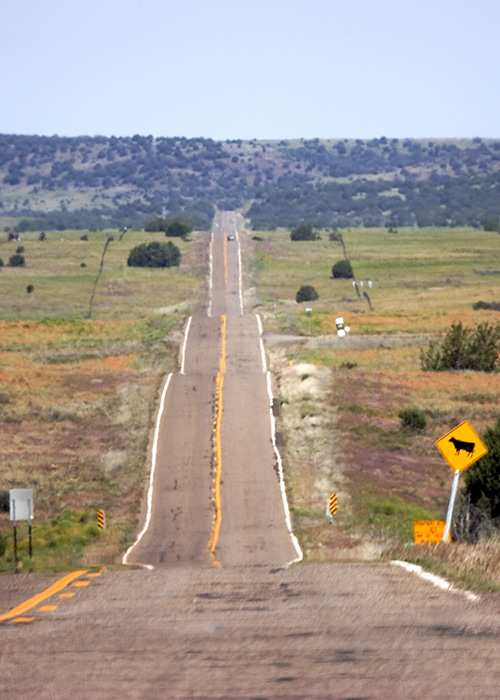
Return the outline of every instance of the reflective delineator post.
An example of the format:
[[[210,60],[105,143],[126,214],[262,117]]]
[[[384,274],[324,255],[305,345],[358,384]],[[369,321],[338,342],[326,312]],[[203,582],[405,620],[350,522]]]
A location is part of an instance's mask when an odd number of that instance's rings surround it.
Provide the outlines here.
[[[458,483],[460,474],[460,470],[455,470],[451,493],[450,498],[443,537],[443,542],[448,542],[448,536],[450,531],[454,505],[458,488]]]

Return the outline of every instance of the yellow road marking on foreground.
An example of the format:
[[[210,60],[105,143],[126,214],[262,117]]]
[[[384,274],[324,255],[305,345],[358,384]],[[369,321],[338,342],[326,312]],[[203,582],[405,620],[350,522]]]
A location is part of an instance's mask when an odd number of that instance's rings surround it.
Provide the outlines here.
[[[214,486],[213,491],[214,495],[213,500],[215,506],[215,510],[210,538],[207,546],[214,566],[221,567],[215,556],[215,550],[217,545],[222,518],[220,490],[222,465],[221,452],[221,427],[223,404],[223,391],[224,375],[226,367],[226,326],[227,320],[225,315],[221,315],[221,349],[219,370],[216,381],[216,409],[214,435],[214,449],[215,469]]]
[[[19,623],[29,623],[33,621],[34,619],[34,617],[17,617],[17,618],[10,621],[10,624]]]
[[[44,591],[29,599],[22,603],[18,606],[7,612],[0,615],[0,622],[19,616],[37,605],[51,596],[62,590],[73,581],[80,576],[86,573],[86,569],[68,574],[48,588]],[[34,618],[19,618],[18,621],[22,622],[30,621]]]

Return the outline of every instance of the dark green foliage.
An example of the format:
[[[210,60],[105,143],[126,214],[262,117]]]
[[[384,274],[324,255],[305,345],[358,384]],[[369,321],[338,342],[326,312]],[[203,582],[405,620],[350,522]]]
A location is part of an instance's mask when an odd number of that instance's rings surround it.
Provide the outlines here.
[[[0,489],[0,514],[1,512],[5,513],[8,513],[10,508],[10,495],[9,490],[2,489],[1,491]]]
[[[401,410],[398,414],[401,423],[401,427],[416,432],[425,430],[427,423],[426,415],[422,410],[417,407],[410,407]]]
[[[460,321],[452,325],[440,346],[432,341],[427,350],[422,350],[420,354],[421,368],[426,371],[473,370],[473,371],[492,372],[496,369],[498,362],[500,331],[500,325],[492,326],[487,323],[478,324],[475,329],[465,329]]]
[[[310,285],[301,286],[296,295],[296,299],[297,303],[308,301],[313,301],[319,298],[318,294],[314,287]]]
[[[500,223],[499,219],[495,218],[490,218],[485,221],[484,226],[484,231],[497,232],[500,230]]]
[[[474,303],[472,308],[475,310],[488,309],[499,311],[500,311],[500,302],[491,302],[479,301],[475,303]]]
[[[185,239],[192,229],[186,221],[178,218],[172,219],[162,217],[158,217],[145,224],[144,229],[147,232],[164,232],[167,237],[178,237]]]
[[[290,235],[291,241],[311,241],[316,240],[320,237],[314,230],[313,225],[309,223],[302,223],[293,229]]]
[[[17,253],[9,257],[9,266],[14,267],[24,267],[25,265],[25,259],[23,255],[19,253]]]
[[[16,249],[16,253],[23,254],[25,250],[24,246],[18,246]]]
[[[344,259],[337,262],[333,265],[332,270],[332,277],[336,279],[350,279],[354,277],[354,276],[351,264],[349,260]]]
[[[483,440],[489,452],[464,472],[464,484],[463,493],[471,504],[479,509],[484,516],[489,519],[495,519],[500,518],[500,418],[494,426],[486,429]]]
[[[32,284],[28,284],[26,290],[28,294],[31,294],[34,290],[34,286]]]
[[[2,258],[0,258],[0,268],[4,266],[4,262]]]
[[[310,221],[317,229],[350,226],[422,226],[431,225],[487,227],[499,230],[498,168],[500,141],[463,140],[459,147],[454,142],[407,139],[334,140],[302,139],[298,142],[247,143],[243,154],[241,140],[215,141],[209,138],[135,136],[131,137],[58,137],[0,134],[0,181],[8,192],[9,210],[4,206],[5,215],[24,215],[18,230],[102,229],[143,226],[144,221],[163,216],[184,218],[196,230],[211,228],[215,204],[220,210],[240,208],[252,201],[248,214],[252,229],[272,230],[279,226],[294,227],[301,221]],[[77,191],[90,193],[82,209],[45,212],[35,209],[38,192],[64,190],[75,203]],[[94,209],[92,191],[109,193],[106,204]]]
[[[127,263],[130,266],[160,268],[179,266],[181,258],[180,250],[170,241],[166,243],[155,242],[139,245],[130,252]]]
[[[83,234],[80,238],[80,240],[84,241],[88,241],[89,239],[88,234]]]

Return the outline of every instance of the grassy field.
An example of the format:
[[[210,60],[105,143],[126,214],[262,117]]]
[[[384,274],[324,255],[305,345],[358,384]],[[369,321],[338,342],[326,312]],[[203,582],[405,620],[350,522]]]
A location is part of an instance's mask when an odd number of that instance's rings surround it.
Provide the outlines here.
[[[320,240],[311,242],[291,242],[289,232],[258,232],[254,256],[254,281],[262,307],[271,307],[281,321],[283,329],[306,328],[304,308],[311,307],[318,316],[312,319],[314,332],[332,331],[331,318],[336,315],[348,317],[355,332],[432,331],[446,329],[453,318],[478,318],[477,313],[472,314],[472,303],[480,300],[488,302],[496,300],[500,282],[499,234],[466,229],[446,230],[401,230],[397,233],[389,233],[384,229],[368,229],[342,232],[347,254],[351,262],[360,292],[359,297],[350,280],[332,279],[332,265],[343,258],[343,250],[338,242],[329,241],[326,233]],[[297,305],[294,298],[301,285],[313,285],[320,296],[318,300]],[[364,292],[368,294],[374,313],[368,313],[370,308]]]
[[[20,243],[0,242],[0,256],[6,265],[0,268],[1,307],[0,312],[0,454],[1,465],[0,490],[3,507],[9,488],[35,488],[34,557],[29,561],[26,523],[19,524],[20,565],[37,569],[112,564],[129,539],[138,512],[148,465],[148,446],[159,387],[166,373],[177,368],[178,344],[171,339],[181,331],[187,317],[205,296],[206,245],[196,233],[190,241],[177,241],[183,255],[180,268],[155,270],[127,267],[129,250],[142,242],[165,239],[163,235],[127,232],[120,241],[117,232],[49,232],[45,244],[34,234],[24,234]],[[7,548],[0,560],[0,571],[13,569],[12,537],[8,513],[0,514],[0,550]],[[24,248],[25,267],[9,267],[8,260],[20,245]],[[96,510],[105,509],[108,527],[104,533],[96,527]],[[99,275],[105,244],[111,235],[115,239],[108,244]],[[95,289],[91,318],[88,310]]]
[[[294,367],[300,368],[298,382],[311,373],[311,367],[328,369],[321,382],[329,388],[318,397],[312,392],[285,399],[283,409],[287,449],[289,487],[297,531],[309,558],[320,559],[361,556],[396,556],[421,562],[472,586],[500,588],[500,545],[437,545],[413,547],[413,519],[445,519],[453,473],[436,448],[434,441],[464,420],[469,420],[479,434],[497,421],[500,392],[500,376],[470,372],[428,373],[420,369],[420,353],[432,339],[439,339],[456,320],[473,328],[478,322],[499,323],[499,311],[472,309],[475,301],[500,302],[500,236],[470,229],[446,230],[402,230],[397,233],[371,229],[342,232],[359,290],[359,297],[350,280],[331,279],[331,266],[344,255],[340,244],[329,240],[327,233],[315,242],[291,242],[288,231],[256,233],[253,281],[266,331],[303,335],[304,341],[286,346],[286,358],[276,363],[275,371],[284,388]],[[427,427],[415,435],[402,429],[398,412],[413,405],[425,412]],[[334,529],[326,523],[325,509],[329,491],[339,491],[339,510]],[[313,285],[320,297],[316,301],[297,304],[294,295],[303,284]],[[343,344],[335,336],[335,318],[342,315],[352,330]],[[315,441],[322,447],[315,457]],[[305,307],[313,308],[310,319]]]
[[[427,373],[420,371],[420,348],[447,331],[454,320],[472,326],[480,322],[498,323],[499,312],[473,309],[475,301],[500,302],[499,234],[471,230],[402,230],[397,233],[371,229],[342,232],[358,284],[359,296],[351,281],[331,279],[331,268],[343,255],[342,247],[324,233],[318,242],[292,242],[286,231],[244,233],[245,286],[263,320],[265,331],[297,335],[305,339],[268,352],[282,393],[282,424],[287,485],[296,529],[308,559],[383,557],[411,558],[477,588],[500,586],[500,550],[498,542],[411,547],[413,519],[444,518],[453,475],[434,445],[436,439],[467,418],[480,434],[496,420],[500,389],[500,376],[474,373]],[[15,486],[35,488],[34,560],[28,561],[26,531],[20,528],[20,554],[23,567],[48,568],[113,564],[130,539],[146,478],[150,433],[159,387],[166,372],[177,367],[178,335],[187,317],[206,296],[206,241],[198,234],[178,243],[183,256],[180,268],[165,270],[130,269],[125,262],[132,247],[164,236],[128,231],[120,241],[118,232],[48,232],[46,244],[35,234],[24,234],[20,243],[0,241],[2,305],[0,309],[0,495]],[[397,412],[412,405],[424,410],[428,427],[420,434],[402,431]],[[0,529],[7,548],[0,560],[0,570],[13,570],[10,524],[6,513],[0,515]],[[339,511],[333,527],[326,523],[325,504],[330,491],[339,492]],[[314,285],[320,299],[297,305],[294,295],[304,284]],[[341,314],[351,327],[348,343],[338,344],[334,319]],[[6,264],[19,245],[24,246],[25,268],[11,268]],[[102,533],[95,525],[97,508],[104,508],[109,528]],[[102,270],[99,274],[104,248],[110,235]]]

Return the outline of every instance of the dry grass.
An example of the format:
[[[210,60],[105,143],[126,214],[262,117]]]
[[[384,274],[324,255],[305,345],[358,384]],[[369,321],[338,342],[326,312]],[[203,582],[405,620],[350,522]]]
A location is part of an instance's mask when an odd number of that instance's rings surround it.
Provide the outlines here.
[[[34,488],[35,505],[34,539],[36,550],[33,562],[27,562],[26,528],[20,528],[20,553],[26,567],[33,563],[37,569],[112,563],[126,545],[135,525],[148,465],[148,445],[159,386],[166,372],[177,368],[178,344],[168,339],[179,333],[187,315],[203,296],[207,243],[195,234],[191,242],[179,242],[184,256],[179,270],[147,270],[127,268],[126,259],[129,249],[152,236],[131,231],[122,241],[114,240],[109,246],[97,291],[92,320],[86,319],[90,296],[108,233],[88,233],[89,241],[81,241],[82,232],[61,234],[49,233],[46,245],[27,234],[22,238],[27,264],[25,269],[1,268],[0,279],[3,302],[0,317],[0,460],[2,464],[0,491],[4,493],[11,488]],[[0,513],[0,533],[7,537],[7,552],[0,560],[0,569],[12,570],[12,540],[8,513]],[[95,530],[96,509],[106,510],[108,527],[104,534]],[[11,247],[2,243],[0,253],[4,258]],[[35,287],[33,294],[26,294],[27,282]]]
[[[295,526],[309,558],[320,560],[387,556],[396,551],[399,557],[423,557],[436,568],[446,566],[446,573],[475,587],[498,585],[499,542],[477,546],[454,543],[446,548],[397,548],[413,540],[413,518],[445,518],[453,473],[437,449],[434,441],[464,420],[469,420],[480,435],[496,421],[500,392],[500,376],[472,372],[428,373],[420,370],[420,348],[427,347],[430,339],[441,337],[456,320],[471,328],[480,322],[499,323],[498,312],[471,309],[476,300],[500,300],[500,271],[494,267],[499,236],[469,231],[437,232],[431,236],[417,231],[395,236],[380,231],[343,234],[358,278],[370,276],[374,284],[369,294],[375,310],[370,311],[365,300],[357,297],[347,281],[329,280],[329,289],[317,275],[326,273],[327,241],[296,246],[284,234],[263,236],[255,277],[265,281],[261,310],[266,330],[304,335],[304,342],[290,345],[273,367],[286,399],[282,418],[291,502],[295,508]],[[288,362],[300,367],[304,363],[316,367],[328,391],[306,402],[287,388]],[[305,282],[325,291],[315,303],[310,323],[302,306],[292,303],[292,291]],[[428,423],[423,433],[408,433],[401,428],[398,411],[413,405],[422,409]],[[315,457],[309,413],[328,417],[316,429],[324,459]],[[339,511],[333,527],[327,524],[325,513],[329,492],[339,493]],[[352,332],[343,345],[334,335],[336,316],[343,315]]]

